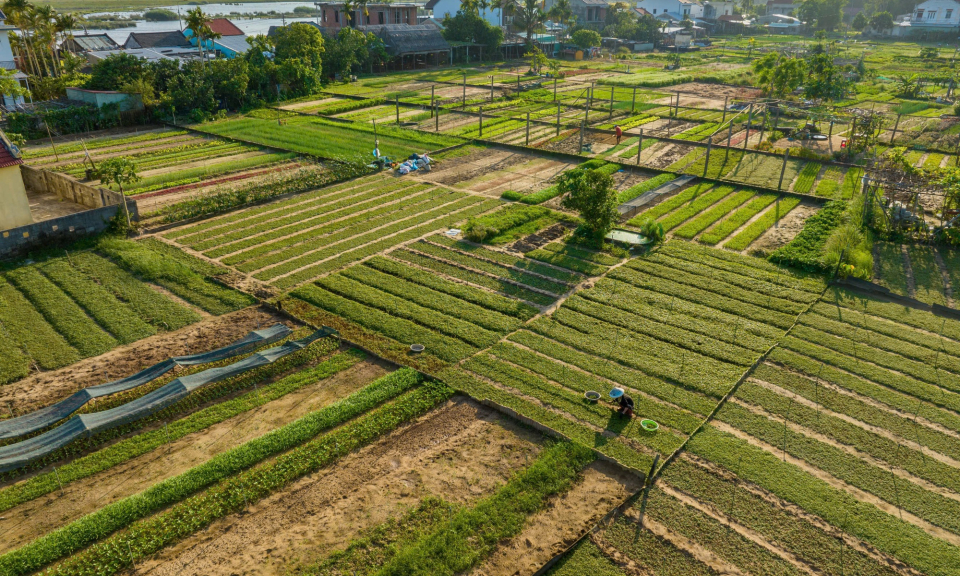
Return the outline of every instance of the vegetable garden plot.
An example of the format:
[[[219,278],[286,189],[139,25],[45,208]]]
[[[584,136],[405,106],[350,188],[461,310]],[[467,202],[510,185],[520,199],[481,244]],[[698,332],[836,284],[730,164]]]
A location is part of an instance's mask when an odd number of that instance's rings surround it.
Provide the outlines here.
[[[248,116],[203,124],[197,128],[211,133],[295,152],[305,153],[324,158],[343,159],[369,158],[374,140],[373,127],[360,123],[344,124],[317,118],[303,117],[291,117],[286,119],[286,123],[278,126],[275,120]],[[377,134],[382,155],[392,158],[405,158],[414,152],[421,153],[442,148],[459,143],[459,139],[450,136],[419,133],[393,127],[379,126]],[[367,137],[357,137],[360,132]]]
[[[779,158],[747,153],[740,162],[726,177],[732,180],[739,181],[749,185],[754,185],[773,189],[777,189],[780,179],[781,170],[783,166],[783,159]],[[785,190],[796,177],[806,162],[798,159],[788,159],[783,178],[783,187]]]
[[[878,242],[875,246],[875,268],[877,273],[875,281],[879,284],[889,289],[894,293],[904,296],[909,296],[908,277],[906,267],[905,256],[901,245],[885,242]]]
[[[53,369],[68,365],[84,357],[100,354],[120,344],[125,344],[153,335],[159,330],[174,330],[201,319],[197,314],[177,304],[110,262],[91,252],[83,252],[8,271],[0,282],[0,327],[8,341],[0,359],[0,382],[7,383],[25,377],[33,366],[43,369]],[[237,297],[230,295],[227,301],[234,301]],[[231,292],[218,287],[215,291]]]

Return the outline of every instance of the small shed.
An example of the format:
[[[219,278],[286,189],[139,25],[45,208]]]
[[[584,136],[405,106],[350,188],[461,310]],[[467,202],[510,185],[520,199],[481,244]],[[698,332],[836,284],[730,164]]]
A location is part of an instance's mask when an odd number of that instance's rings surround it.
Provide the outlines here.
[[[176,31],[162,32],[131,32],[123,46],[127,49],[169,47],[188,47],[192,45],[180,30]]]
[[[72,101],[79,102],[95,106],[99,109],[106,105],[113,104],[117,104],[122,112],[143,110],[144,106],[141,95],[136,93],[128,93],[113,91],[104,91],[83,89],[72,87],[66,87],[66,93],[67,99]]]

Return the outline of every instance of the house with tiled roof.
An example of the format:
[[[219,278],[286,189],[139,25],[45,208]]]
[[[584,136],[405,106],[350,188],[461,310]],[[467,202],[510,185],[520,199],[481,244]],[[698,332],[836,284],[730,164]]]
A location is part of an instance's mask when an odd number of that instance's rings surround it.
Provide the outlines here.
[[[33,222],[20,168],[23,163],[18,149],[11,144],[4,133],[0,130],[0,207],[0,231],[34,223]]]
[[[213,53],[218,53],[222,56],[229,59],[234,58],[246,52],[249,46],[246,41],[246,34],[228,19],[224,18],[216,18],[209,22],[210,30],[221,37],[204,41],[204,50]],[[196,40],[191,29],[187,28],[182,32],[191,46],[197,46]]]
[[[123,46],[124,49],[156,48],[190,47],[190,43],[181,31],[158,32],[134,32],[130,33]]]

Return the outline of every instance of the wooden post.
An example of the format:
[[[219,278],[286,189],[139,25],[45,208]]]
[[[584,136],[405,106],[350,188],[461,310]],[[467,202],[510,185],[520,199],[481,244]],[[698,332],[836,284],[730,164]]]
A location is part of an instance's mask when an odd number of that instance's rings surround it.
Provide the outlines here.
[[[434,113],[435,121],[435,131],[439,133],[439,107],[435,105],[435,115]]]
[[[519,91],[521,88],[521,84],[520,77],[521,77],[519,72],[518,70],[517,81],[517,90]]]
[[[748,114],[746,129],[746,134],[745,134],[743,150],[746,151],[749,139],[752,120],[753,105],[751,104]]]
[[[52,148],[55,154],[56,160],[59,163],[59,156],[56,147],[52,138],[51,131],[44,117],[44,122]],[[279,116],[279,109],[278,114]]]
[[[901,114],[898,114],[894,129],[893,130],[890,140],[890,144],[893,145],[896,134],[901,117]]]
[[[395,96],[396,116],[396,123],[398,124],[400,123],[399,106],[399,96]]]
[[[586,124],[584,120],[581,123],[581,127],[579,137],[579,142],[578,154],[579,156],[582,152],[583,148],[583,142],[584,128]]]
[[[705,164],[702,177],[706,178],[708,170],[710,155],[712,147],[712,142],[708,142],[707,150],[705,160]]]
[[[728,105],[728,100],[729,96],[725,96],[724,104],[723,109],[723,114],[722,119],[720,124],[722,125],[725,121]]]
[[[556,134],[558,138],[560,134],[560,123],[561,107],[559,103],[557,105]]]
[[[494,77],[495,76],[491,75],[490,96],[491,103],[494,99]]]
[[[481,106],[479,109],[479,132],[478,137],[482,138],[483,134],[482,135],[483,125],[483,111]]]
[[[831,142],[831,150],[832,148],[832,134],[834,125],[834,121],[831,121],[829,126],[828,141],[829,142]],[[892,144],[892,140],[891,138],[891,142]]]
[[[526,146],[529,146],[530,124],[530,114],[531,113],[527,112],[526,117]]]
[[[554,81],[553,100],[555,103],[557,100],[557,79],[555,76]]]
[[[728,159],[732,135],[733,122],[731,119],[731,123],[728,128],[728,136],[725,155],[725,164]]]
[[[788,147],[785,151],[784,156],[781,172],[778,185],[778,191],[782,190],[782,184],[789,155],[790,150]]]
[[[431,115],[432,117],[434,113],[435,101],[435,85],[431,85]]]
[[[637,164],[639,165],[641,160],[642,159],[640,159],[643,147],[642,148],[643,140],[643,129],[641,128],[640,130],[638,142]]]
[[[680,93],[678,90],[676,94],[677,95],[675,107],[674,117],[677,118],[678,116],[679,111]]]
[[[462,94],[462,108],[465,108],[466,96],[465,91],[466,93],[466,74],[465,71],[463,75]]]
[[[633,91],[631,109],[631,114],[635,112],[636,94],[637,88],[635,87],[634,86]]]
[[[611,86],[611,91],[609,107],[609,115],[608,119],[612,119],[613,111],[614,100],[615,88],[614,86]]]
[[[765,110],[763,114],[761,128],[759,141],[762,143],[765,130],[765,125],[767,117],[767,113]]]
[[[591,101],[592,97],[592,93],[588,87],[588,93],[586,103],[585,111],[584,124],[588,123],[588,119]]]

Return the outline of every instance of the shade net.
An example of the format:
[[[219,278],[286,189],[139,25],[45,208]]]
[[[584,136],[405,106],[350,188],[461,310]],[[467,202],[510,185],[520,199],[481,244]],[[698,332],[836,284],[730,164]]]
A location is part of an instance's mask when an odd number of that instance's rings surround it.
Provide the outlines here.
[[[168,407],[200,387],[238,375],[251,369],[269,364],[285,356],[308,346],[316,340],[337,333],[333,329],[325,327],[307,337],[253,354],[246,358],[227,366],[213,368],[194,374],[178,378],[152,392],[122,405],[100,412],[73,416],[61,425],[46,432],[18,443],[0,447],[0,473],[20,468],[53,452],[84,436],[88,436],[141,419]]]
[[[139,387],[165,374],[178,365],[185,366],[216,362],[247,353],[265,345],[273,343],[289,335],[292,331],[287,326],[278,323],[272,327],[251,332],[241,339],[224,347],[204,353],[175,357],[156,364],[125,378],[83,389],[61,401],[33,412],[18,417],[0,421],[0,439],[12,438],[26,435],[50,426],[69,416],[92,399],[110,395]]]

